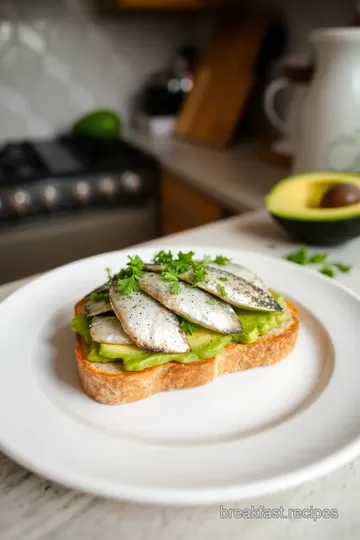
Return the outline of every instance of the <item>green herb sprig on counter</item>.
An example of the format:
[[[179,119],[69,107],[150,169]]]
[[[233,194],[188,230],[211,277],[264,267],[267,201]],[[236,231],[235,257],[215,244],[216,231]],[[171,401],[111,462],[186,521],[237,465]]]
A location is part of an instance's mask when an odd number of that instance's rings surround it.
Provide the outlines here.
[[[335,277],[335,273],[332,267],[328,265],[324,265],[319,271],[323,274],[331,278],[333,278]]]
[[[309,255],[307,249],[303,246],[297,251],[287,255],[286,259],[297,264],[301,265],[305,265],[309,264]]]
[[[348,273],[352,269],[351,265],[349,265],[337,262],[332,262],[328,260],[328,254],[323,252],[316,253],[310,254],[306,246],[303,246],[298,250],[285,256],[286,259],[297,264],[302,265],[321,265],[318,271],[328,277],[333,278],[336,276],[337,271],[344,273]]]
[[[345,273],[349,273],[351,271],[352,267],[351,265],[347,265],[342,263],[334,263],[334,265],[340,272]]]

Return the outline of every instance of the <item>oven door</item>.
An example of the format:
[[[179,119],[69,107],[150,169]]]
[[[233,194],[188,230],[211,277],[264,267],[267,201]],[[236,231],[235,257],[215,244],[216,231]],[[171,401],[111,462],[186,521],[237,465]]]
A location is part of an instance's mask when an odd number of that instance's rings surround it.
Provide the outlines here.
[[[45,271],[74,260],[101,253],[120,249],[155,238],[158,234],[158,209],[155,202],[151,201],[143,205],[131,208],[116,208],[104,210],[90,210],[85,213],[74,216],[60,217],[50,216],[36,223],[0,230],[0,284],[26,277],[30,275]]]

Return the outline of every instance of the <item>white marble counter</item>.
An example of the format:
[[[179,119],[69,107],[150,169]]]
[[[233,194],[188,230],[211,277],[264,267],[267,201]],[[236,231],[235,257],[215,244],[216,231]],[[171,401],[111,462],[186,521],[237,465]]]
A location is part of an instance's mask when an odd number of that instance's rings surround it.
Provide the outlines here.
[[[222,204],[226,209],[238,212],[256,210],[262,207],[265,195],[274,184],[287,175],[286,169],[271,166],[263,162],[257,157],[253,143],[242,144],[231,149],[218,149],[173,138],[152,136],[137,130],[127,130],[123,136],[127,141],[156,157],[160,164],[183,179],[188,184]]]
[[[219,506],[200,508],[170,508],[162,506],[139,505],[96,498],[57,486],[30,473],[4,456],[0,455],[0,540],[97,540],[101,537],[105,540],[170,540],[226,540],[242,538],[249,540],[312,540],[354,540],[360,538],[360,459],[322,479],[292,490],[254,501],[243,501],[225,505],[225,507],[245,508],[262,504],[266,508],[307,508],[311,506],[319,508],[338,508],[339,518],[314,522],[310,520],[220,519]],[[215,241],[219,244],[265,252],[281,256],[293,248],[264,213],[254,213],[164,238],[156,243],[203,244],[213,245]],[[350,273],[339,277],[339,281],[360,293],[360,238],[344,246],[328,251],[339,260],[353,264],[355,269]],[[26,280],[0,287],[0,300],[27,281]],[[278,243],[275,249],[269,247],[274,240]]]

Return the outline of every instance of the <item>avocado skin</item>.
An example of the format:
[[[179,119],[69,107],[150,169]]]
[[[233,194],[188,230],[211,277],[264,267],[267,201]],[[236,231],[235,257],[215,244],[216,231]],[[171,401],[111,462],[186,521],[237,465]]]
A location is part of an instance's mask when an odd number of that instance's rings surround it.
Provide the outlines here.
[[[286,218],[281,217],[271,214],[273,219],[292,237],[296,240],[309,245],[320,246],[338,246],[360,235],[360,217],[342,219],[331,221],[309,221]]]
[[[78,137],[93,138],[101,140],[112,140],[120,137],[121,133],[121,121],[119,116],[114,112],[110,110],[98,110],[85,115],[77,121],[76,121],[71,130],[71,135]]]

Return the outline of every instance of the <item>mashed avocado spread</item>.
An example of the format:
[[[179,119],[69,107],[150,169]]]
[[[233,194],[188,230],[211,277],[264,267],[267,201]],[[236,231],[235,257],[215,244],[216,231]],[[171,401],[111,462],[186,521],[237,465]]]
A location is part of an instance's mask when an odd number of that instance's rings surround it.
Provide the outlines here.
[[[112,362],[122,360],[124,369],[128,371],[140,371],[146,368],[161,365],[171,361],[176,361],[182,363],[188,363],[216,356],[231,342],[242,343],[253,343],[260,337],[265,335],[275,328],[281,325],[287,318],[287,310],[285,300],[281,295],[273,293],[274,298],[285,309],[281,312],[258,312],[234,308],[243,328],[243,333],[234,336],[220,334],[200,328],[187,337],[192,350],[188,353],[179,353],[171,354],[146,352],[133,345],[114,345],[94,342],[91,337],[89,329],[90,320],[83,314],[77,315],[72,322],[72,330],[83,338],[90,348],[88,360],[94,362]]]

